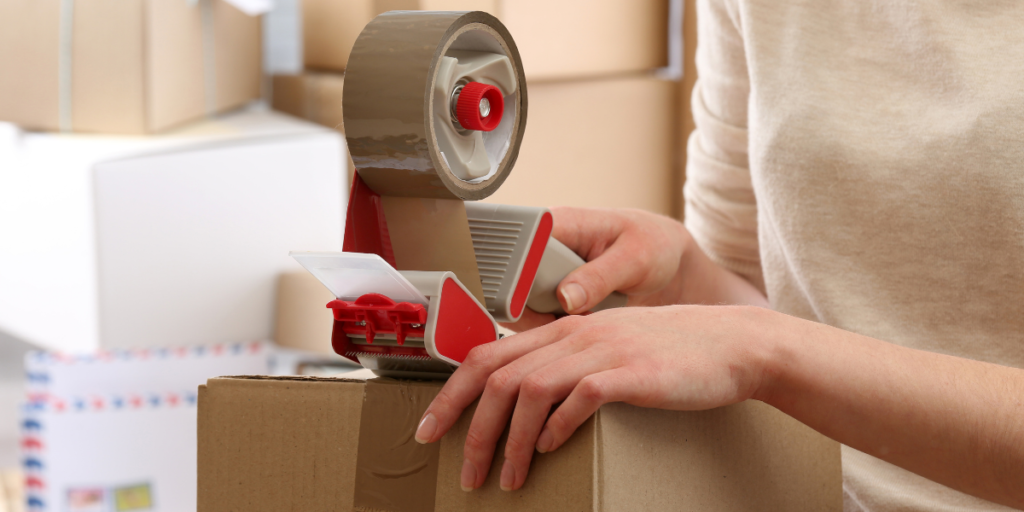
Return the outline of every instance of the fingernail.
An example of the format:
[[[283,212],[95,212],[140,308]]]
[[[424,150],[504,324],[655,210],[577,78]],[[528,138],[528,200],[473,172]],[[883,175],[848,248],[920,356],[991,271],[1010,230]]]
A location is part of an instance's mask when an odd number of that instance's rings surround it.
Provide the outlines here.
[[[500,488],[505,491],[511,491],[515,481],[515,468],[509,460],[505,460],[500,477]]]
[[[464,462],[461,474],[461,486],[462,490],[468,492],[473,490],[475,486],[477,475],[476,469],[469,460],[464,460]]]
[[[587,299],[586,293],[582,286],[575,283],[571,283],[561,287],[561,293],[567,308],[567,313],[570,313],[581,307],[586,303]]]
[[[545,453],[551,450],[553,443],[553,437],[551,433],[546,429],[542,431],[542,432],[538,438],[536,448],[539,453]]]
[[[436,417],[431,413],[427,413],[422,419],[417,429],[415,436],[415,440],[421,444],[425,444],[431,441],[437,429],[437,422]]]

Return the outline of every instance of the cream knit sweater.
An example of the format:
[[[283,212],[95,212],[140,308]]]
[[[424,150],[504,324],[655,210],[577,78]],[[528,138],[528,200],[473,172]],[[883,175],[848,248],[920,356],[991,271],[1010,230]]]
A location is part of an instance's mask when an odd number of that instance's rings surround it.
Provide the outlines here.
[[[712,259],[763,286],[774,309],[909,347],[1024,368],[1024,0],[774,0],[699,0],[698,82],[692,100],[697,131],[690,137],[685,225]],[[1006,509],[948,489],[845,446],[843,460],[846,511],[949,511]]]

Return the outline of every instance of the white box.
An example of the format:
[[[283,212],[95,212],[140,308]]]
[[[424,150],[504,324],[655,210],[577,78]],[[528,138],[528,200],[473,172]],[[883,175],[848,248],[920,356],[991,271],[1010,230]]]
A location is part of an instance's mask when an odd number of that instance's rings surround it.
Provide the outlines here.
[[[346,190],[344,145],[338,132],[265,110],[253,110],[203,122],[165,135],[149,137],[120,137],[26,133],[0,123],[0,329],[51,350],[86,351],[95,349],[217,343],[272,338],[275,276],[300,267],[287,254],[292,250],[336,251],[341,249]]]

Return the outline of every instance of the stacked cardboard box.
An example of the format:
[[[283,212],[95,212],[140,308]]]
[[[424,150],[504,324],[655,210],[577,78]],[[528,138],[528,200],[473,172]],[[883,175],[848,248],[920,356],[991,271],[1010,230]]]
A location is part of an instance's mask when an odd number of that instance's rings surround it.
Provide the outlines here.
[[[226,0],[205,0],[194,2],[175,0],[94,0],[83,2],[52,0],[6,0],[0,3],[0,114],[0,121],[9,121],[30,129],[131,134],[151,133],[213,113],[229,110],[259,98],[261,49],[259,17],[244,13]]]

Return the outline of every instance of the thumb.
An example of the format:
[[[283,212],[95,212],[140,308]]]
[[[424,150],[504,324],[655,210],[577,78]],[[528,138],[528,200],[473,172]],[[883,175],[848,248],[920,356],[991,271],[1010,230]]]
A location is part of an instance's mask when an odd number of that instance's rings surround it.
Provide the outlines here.
[[[579,314],[590,310],[615,291],[627,291],[641,281],[646,270],[642,266],[637,264],[636,257],[626,250],[623,243],[613,245],[599,256],[569,273],[559,284],[557,296],[564,310],[570,314]]]

